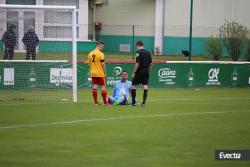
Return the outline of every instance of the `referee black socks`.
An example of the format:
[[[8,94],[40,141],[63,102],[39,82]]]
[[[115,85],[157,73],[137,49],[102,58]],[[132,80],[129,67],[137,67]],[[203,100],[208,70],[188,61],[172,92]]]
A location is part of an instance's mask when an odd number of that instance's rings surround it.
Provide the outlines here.
[[[135,101],[136,97],[136,89],[132,89],[131,92],[132,101],[132,105],[136,104],[136,99]],[[148,91],[148,89],[145,89],[143,93],[143,99],[142,104],[145,104],[147,99]]]
[[[145,104],[147,99],[148,91],[148,89],[145,89],[143,93],[143,100],[142,104]]]
[[[136,89],[132,89],[131,92],[132,101],[132,105],[133,105],[137,102],[135,101],[136,95]]]

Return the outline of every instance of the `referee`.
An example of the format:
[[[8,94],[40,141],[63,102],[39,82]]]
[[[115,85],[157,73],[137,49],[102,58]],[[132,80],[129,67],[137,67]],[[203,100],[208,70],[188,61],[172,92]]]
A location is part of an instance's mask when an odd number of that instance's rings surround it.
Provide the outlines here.
[[[136,85],[142,84],[143,88],[143,100],[141,104],[141,106],[145,106],[146,101],[148,92],[148,88],[149,74],[150,71],[152,66],[152,62],[151,53],[145,49],[144,49],[142,41],[137,41],[136,44],[137,50],[138,50],[136,54],[136,62],[132,76],[132,88],[131,92],[132,100],[132,106],[136,106],[137,105],[136,100]]]

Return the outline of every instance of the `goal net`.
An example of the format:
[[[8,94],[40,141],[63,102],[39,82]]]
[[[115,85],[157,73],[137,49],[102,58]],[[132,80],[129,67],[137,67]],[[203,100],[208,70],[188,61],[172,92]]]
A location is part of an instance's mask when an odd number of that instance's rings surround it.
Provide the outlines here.
[[[77,102],[77,72],[76,33],[77,29],[76,24],[76,8],[72,6],[49,6],[27,5],[0,5],[0,55],[2,60],[0,60],[0,100],[5,101],[13,100],[16,101],[20,100],[31,101],[70,101]]]

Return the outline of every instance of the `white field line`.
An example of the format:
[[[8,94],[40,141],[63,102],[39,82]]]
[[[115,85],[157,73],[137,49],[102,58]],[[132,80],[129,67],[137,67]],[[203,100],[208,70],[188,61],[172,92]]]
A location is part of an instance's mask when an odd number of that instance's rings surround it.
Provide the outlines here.
[[[246,112],[250,112],[250,111],[223,111],[219,112],[197,112],[183,113],[179,113],[161,114],[141,115],[123,116],[117,117],[103,118],[99,118],[85,119],[69,121],[57,122],[46,123],[36,124],[30,124],[18,125],[4,126],[0,127],[0,130],[5,129],[15,129],[20,128],[37,127],[47,126],[56,125],[60,125],[71,124],[89,122],[98,122],[103,121],[122,120],[130,120],[134,119],[151,118],[164,118],[172,116],[176,116],[191,115],[198,115],[217,114],[222,114],[231,113]]]
[[[158,98],[146,100],[149,102],[162,101],[213,101],[222,100],[220,101],[227,100],[250,100],[250,96],[249,98],[225,98],[221,97],[223,98],[198,98],[200,99],[192,98]],[[0,101],[0,106],[10,106],[23,105],[27,105],[44,104],[65,104],[72,103],[73,105],[72,101],[62,101],[46,102],[47,101],[41,102],[25,102],[21,101],[23,102],[7,103],[4,102],[8,102],[7,100],[5,101]],[[90,101],[86,100],[81,100],[77,102],[80,103],[93,103],[93,101],[91,99]]]
[[[212,101],[216,100],[214,101],[221,100],[250,100],[250,96],[249,98],[225,98],[221,97],[223,98],[201,98],[197,99],[193,98],[180,98],[176,99],[172,98],[167,98],[151,99],[147,101]]]

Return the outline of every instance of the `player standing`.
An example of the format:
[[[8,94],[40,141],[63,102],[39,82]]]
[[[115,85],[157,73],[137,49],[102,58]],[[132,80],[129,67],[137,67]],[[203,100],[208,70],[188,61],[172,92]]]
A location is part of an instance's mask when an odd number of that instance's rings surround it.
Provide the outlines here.
[[[141,84],[142,84],[143,88],[143,100],[141,104],[141,106],[144,106],[146,102],[148,91],[149,72],[150,72],[152,66],[152,62],[151,53],[145,49],[144,49],[142,41],[137,41],[136,44],[137,50],[138,50],[136,54],[136,62],[132,76],[132,88],[131,92],[132,100],[132,106],[136,106],[136,85]]]
[[[102,94],[103,102],[104,106],[108,106],[109,104],[106,99],[107,99],[107,93],[105,81],[106,74],[105,63],[105,58],[103,53],[101,52],[104,48],[104,42],[100,41],[98,41],[96,45],[96,49],[89,53],[88,57],[88,61],[90,68],[90,73],[92,80],[93,88],[92,93],[95,105],[98,106],[97,96],[97,92],[98,86],[101,86],[101,92],[102,90],[101,96]]]

